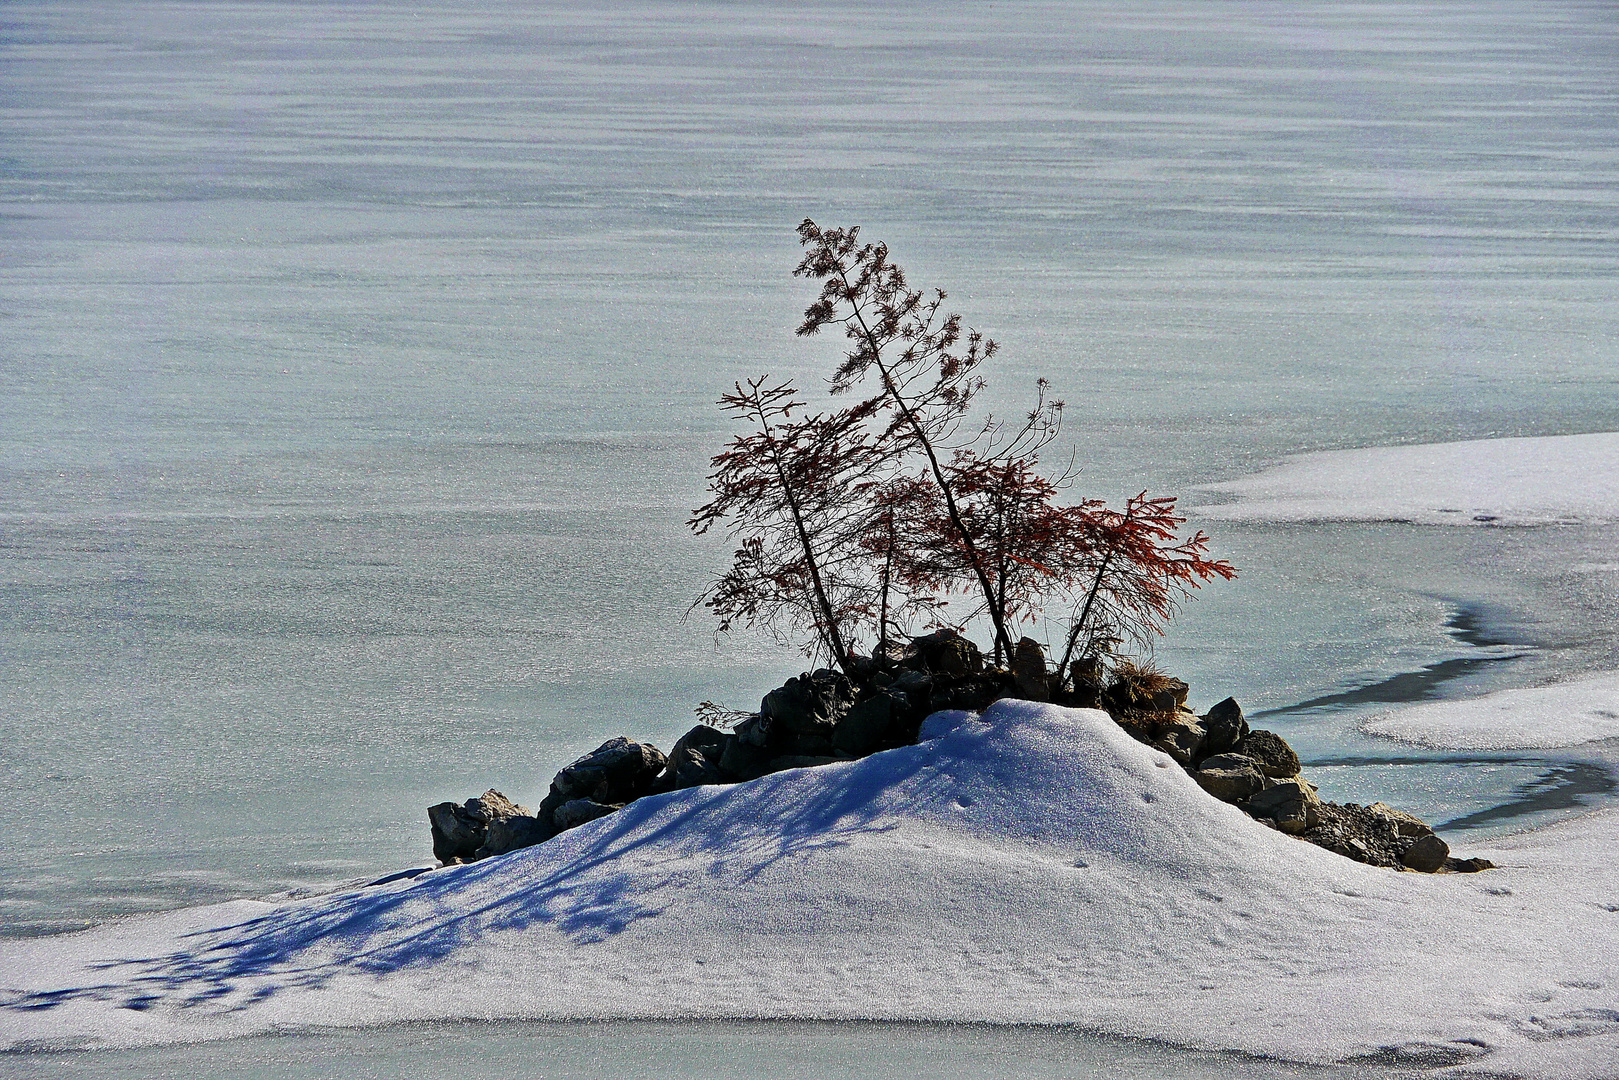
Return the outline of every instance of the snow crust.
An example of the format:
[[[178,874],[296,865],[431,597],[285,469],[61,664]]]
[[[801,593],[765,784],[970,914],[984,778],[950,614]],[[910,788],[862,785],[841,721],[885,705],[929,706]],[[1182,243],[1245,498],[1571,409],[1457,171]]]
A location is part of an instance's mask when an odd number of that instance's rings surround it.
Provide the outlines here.
[[[1264,472],[1204,489],[1237,496],[1237,502],[1196,508],[1200,516],[1212,519],[1265,522],[1397,520],[1428,524],[1487,525],[1598,524],[1619,520],[1619,433],[1496,439],[1301,454]]]
[[[0,1047],[115,1045],[222,1037],[304,1025],[354,1025],[427,1018],[879,1018],[1075,1024],[1105,1032],[1322,1062],[1367,1054],[1448,1054],[1469,1068],[1534,1077],[1612,1077],[1619,1057],[1619,813],[1605,811],[1478,851],[1503,867],[1480,875],[1406,875],[1359,865],[1267,829],[1205,794],[1164,755],[1138,744],[1100,713],[1011,701],[933,725],[940,737],[854,762],[649,798],[534,849],[348,892],[282,903],[243,902],[130,919],[68,937],[8,943],[0,951]]]
[[[1426,703],[1379,715],[1362,724],[1365,732],[1429,747],[1445,749],[1492,750],[1566,747],[1619,736],[1619,673],[1604,674],[1545,687],[1505,690],[1474,699]]]

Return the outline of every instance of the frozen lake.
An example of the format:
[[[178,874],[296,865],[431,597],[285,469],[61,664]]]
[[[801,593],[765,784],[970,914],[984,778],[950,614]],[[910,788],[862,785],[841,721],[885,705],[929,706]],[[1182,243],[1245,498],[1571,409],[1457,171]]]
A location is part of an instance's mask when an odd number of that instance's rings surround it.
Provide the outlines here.
[[[1005,348],[991,381],[1002,404],[1020,403],[1038,374],[1071,403],[1063,445],[1083,466],[1078,493],[1116,499],[1144,487],[1213,503],[1197,486],[1237,480],[1296,452],[1619,430],[1618,31],[1606,4],[1386,3],[1308,8],[1230,3],[1102,4],[734,4],[16,2],[0,9],[0,726],[0,786],[20,814],[0,840],[0,934],[35,937],[120,915],[375,877],[428,859],[424,806],[496,787],[530,801],[562,761],[621,731],[671,743],[704,697],[749,706],[802,660],[759,638],[716,643],[688,606],[727,551],[684,530],[725,429],[713,399],[735,379],[769,370],[812,385],[832,367],[834,345],[791,337],[810,291],[791,277],[798,220],[861,225]],[[1231,693],[1295,742],[1346,799],[1371,792],[1449,822],[1536,797],[1556,770],[1588,769],[1581,793],[1541,818],[1604,802],[1613,740],[1410,776],[1408,760],[1448,757],[1364,733],[1366,718],[1412,696],[1440,700],[1619,668],[1614,525],[1436,528],[1390,521],[1243,520],[1204,523],[1243,576],[1191,605],[1158,652],[1203,707]],[[1478,819],[1486,834],[1530,819]]]

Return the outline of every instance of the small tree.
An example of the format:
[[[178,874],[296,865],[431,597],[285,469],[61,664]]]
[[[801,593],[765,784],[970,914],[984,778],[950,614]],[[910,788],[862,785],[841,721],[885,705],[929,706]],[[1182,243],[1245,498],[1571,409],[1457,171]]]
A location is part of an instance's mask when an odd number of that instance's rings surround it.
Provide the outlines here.
[[[769,629],[780,637],[784,628],[810,629],[814,642],[842,668],[849,670],[851,651],[845,634],[851,622],[866,616],[871,595],[862,578],[861,518],[878,460],[863,428],[864,415],[859,409],[793,418],[804,406],[789,382],[770,386],[767,377],[742,383],[719,400],[723,410],[750,424],[753,431],[735,438],[713,460],[709,487],[715,498],[695,512],[688,525],[700,535],[722,521],[739,541],[731,567],[697,601],[715,613],[721,634],[737,623]]]

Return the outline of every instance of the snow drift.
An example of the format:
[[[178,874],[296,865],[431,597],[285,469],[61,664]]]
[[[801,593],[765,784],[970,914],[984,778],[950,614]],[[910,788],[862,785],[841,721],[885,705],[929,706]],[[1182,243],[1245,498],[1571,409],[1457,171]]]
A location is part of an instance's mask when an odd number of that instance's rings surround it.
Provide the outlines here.
[[[109,1045],[232,1036],[281,1027],[447,1017],[843,1017],[1070,1023],[1101,1031],[1320,1061],[1378,1052],[1542,1076],[1612,1076],[1619,1045],[1619,876],[1613,868],[1615,813],[1597,815],[1481,852],[1504,866],[1477,876],[1401,874],[1363,866],[1269,830],[1203,792],[1164,755],[1138,744],[1100,712],[1001,701],[980,718],[935,718],[928,741],[846,764],[775,774],[749,784],[652,796],[534,849],[347,892],[287,903],[241,902],[120,922],[74,936],[8,944],[0,952],[0,1045]]]
[[[1365,732],[1438,749],[1491,750],[1555,748],[1619,737],[1619,673],[1604,673],[1549,686],[1506,690],[1471,699],[1425,703],[1377,715],[1361,725]]]
[[[1595,524],[1619,521],[1619,432],[1563,436],[1475,440],[1450,443],[1370,448],[1303,454],[1256,475],[1205,488],[1238,497],[1234,503],[1196,508],[1201,517],[1221,520],[1275,522],[1304,521],[1409,521],[1422,524],[1493,525]]]

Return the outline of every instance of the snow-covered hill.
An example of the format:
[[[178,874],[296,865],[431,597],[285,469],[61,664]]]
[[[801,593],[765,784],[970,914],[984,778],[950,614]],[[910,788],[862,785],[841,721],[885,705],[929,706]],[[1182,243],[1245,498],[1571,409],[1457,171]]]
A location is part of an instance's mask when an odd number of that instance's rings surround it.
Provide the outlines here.
[[[437,1017],[854,1017],[1074,1023],[1095,1030],[1325,1062],[1390,1048],[1532,1077],[1614,1076],[1619,1054],[1619,814],[1601,813],[1480,851],[1503,867],[1477,875],[1400,874],[1364,866],[1274,832],[1208,796],[1165,756],[1135,742],[1101,713],[1003,701],[982,716],[933,717],[926,742],[846,764],[776,774],[746,785],[692,789],[646,799],[534,849],[347,892],[282,903],[241,902],[124,921],[71,937],[8,943],[0,953],[0,1045],[108,1045],[220,1037],[306,1024],[352,1025]]]

